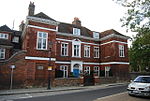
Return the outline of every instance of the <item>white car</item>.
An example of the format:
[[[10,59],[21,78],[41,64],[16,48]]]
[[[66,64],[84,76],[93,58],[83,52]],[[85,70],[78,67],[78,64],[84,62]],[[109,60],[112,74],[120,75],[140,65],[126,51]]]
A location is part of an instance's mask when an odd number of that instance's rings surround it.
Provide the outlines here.
[[[130,95],[141,96],[145,96],[149,97],[150,95],[150,76],[137,76],[139,77],[135,78],[135,80],[131,81],[131,82],[128,86],[127,91],[128,89],[128,94]]]

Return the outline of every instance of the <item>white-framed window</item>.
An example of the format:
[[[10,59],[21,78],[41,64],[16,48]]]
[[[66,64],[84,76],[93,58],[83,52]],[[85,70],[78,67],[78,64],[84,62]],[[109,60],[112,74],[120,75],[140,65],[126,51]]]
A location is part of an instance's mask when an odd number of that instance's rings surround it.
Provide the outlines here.
[[[84,45],[84,57],[90,57],[90,46]]]
[[[80,29],[76,28],[73,28],[73,35],[80,35]]]
[[[61,43],[61,56],[68,56],[68,43]]]
[[[80,45],[73,45],[73,49],[74,53],[73,51],[73,57],[80,57]]]
[[[101,67],[97,66],[94,66],[94,71],[95,75],[99,77],[100,73],[100,69],[99,68]]]
[[[99,33],[97,32],[93,32],[93,38],[99,39]]]
[[[72,40],[72,57],[76,57],[80,58],[81,56],[81,41],[79,39],[76,39]]]
[[[90,75],[90,66],[85,66],[84,69],[84,73]]]
[[[4,48],[0,48],[0,59],[5,59],[5,49]]]
[[[0,33],[0,39],[8,39],[8,34]]]
[[[40,65],[38,65],[37,68],[37,70],[43,70],[44,68],[44,66]]]
[[[49,33],[43,32],[38,32],[37,35],[37,49],[40,50],[46,50],[47,48],[48,34]]]
[[[110,67],[105,67],[105,77],[109,77],[110,75]]]
[[[19,37],[14,36],[12,42],[19,43]]]
[[[99,47],[94,47],[94,58],[99,58]]]
[[[63,73],[63,78],[67,78],[68,76],[68,66],[64,65],[62,65],[61,64],[60,69]]]
[[[119,57],[125,57],[125,54],[124,45],[119,45]]]

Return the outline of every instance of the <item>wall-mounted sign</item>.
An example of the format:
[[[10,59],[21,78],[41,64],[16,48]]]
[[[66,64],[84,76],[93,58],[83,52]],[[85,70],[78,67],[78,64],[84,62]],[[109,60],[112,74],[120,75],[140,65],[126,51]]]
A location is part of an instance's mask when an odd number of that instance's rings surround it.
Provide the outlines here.
[[[15,67],[16,69],[15,65],[11,65],[10,68],[14,69]]]
[[[52,70],[52,66],[48,66],[48,70]]]

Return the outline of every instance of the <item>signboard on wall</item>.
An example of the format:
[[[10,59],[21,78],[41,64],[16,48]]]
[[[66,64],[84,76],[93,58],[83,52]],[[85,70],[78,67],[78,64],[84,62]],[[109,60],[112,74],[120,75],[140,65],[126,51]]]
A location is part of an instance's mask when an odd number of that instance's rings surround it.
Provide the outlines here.
[[[52,70],[52,66],[48,66],[48,70]]]

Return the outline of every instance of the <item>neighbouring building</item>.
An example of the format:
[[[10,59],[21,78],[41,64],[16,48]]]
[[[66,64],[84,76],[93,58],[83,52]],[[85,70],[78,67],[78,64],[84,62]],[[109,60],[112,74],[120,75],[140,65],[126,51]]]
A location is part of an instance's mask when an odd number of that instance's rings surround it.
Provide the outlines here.
[[[78,85],[92,82],[93,84],[97,84],[127,80],[128,80],[129,66],[127,41],[129,37],[123,35],[116,31],[112,29],[102,32],[93,31],[83,26],[79,18],[75,17],[72,24],[60,22],[53,19],[48,16],[42,12],[34,14],[35,7],[34,3],[30,2],[29,7],[29,12],[25,22],[26,23],[22,22],[20,26],[20,31],[16,31],[12,30],[5,25],[0,28],[0,84],[6,85],[10,85],[10,80],[11,66],[15,66],[13,71],[14,77],[14,85],[24,86],[39,85],[47,85],[48,77],[51,76],[51,84],[54,86],[63,86]]]

